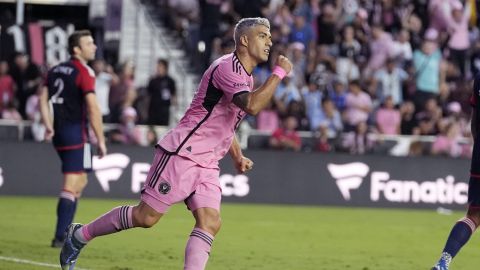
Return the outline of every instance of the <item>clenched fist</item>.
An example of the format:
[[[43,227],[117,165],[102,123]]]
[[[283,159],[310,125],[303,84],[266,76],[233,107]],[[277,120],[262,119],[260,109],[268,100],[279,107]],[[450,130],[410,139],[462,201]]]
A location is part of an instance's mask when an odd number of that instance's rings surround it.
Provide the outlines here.
[[[292,64],[288,58],[282,55],[279,55],[277,58],[276,65],[279,66],[285,70],[286,74],[289,74],[292,69]]]

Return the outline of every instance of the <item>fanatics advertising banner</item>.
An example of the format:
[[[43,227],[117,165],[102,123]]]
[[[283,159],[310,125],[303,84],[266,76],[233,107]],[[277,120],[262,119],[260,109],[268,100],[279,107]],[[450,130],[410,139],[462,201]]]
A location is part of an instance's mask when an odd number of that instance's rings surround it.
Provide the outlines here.
[[[255,162],[254,170],[244,175],[236,173],[228,156],[221,163],[221,174],[220,179],[224,202],[291,204],[378,207],[411,208],[434,208],[465,209],[467,197],[469,170],[469,160],[437,157],[414,157],[360,156],[341,154],[300,153],[269,151],[243,151]],[[60,161],[51,144],[35,143],[0,142],[0,195],[39,195],[56,196],[61,187]],[[109,145],[109,154],[101,160],[94,157],[94,170],[89,176],[89,183],[84,193],[84,197],[138,199],[140,191],[145,180],[153,157],[154,149],[133,146]]]

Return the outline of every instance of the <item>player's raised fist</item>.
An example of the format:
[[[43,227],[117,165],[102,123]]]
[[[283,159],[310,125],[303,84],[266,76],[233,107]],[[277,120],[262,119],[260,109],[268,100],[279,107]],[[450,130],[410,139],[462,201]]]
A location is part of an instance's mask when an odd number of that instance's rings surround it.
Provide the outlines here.
[[[287,74],[292,70],[292,64],[288,58],[282,55],[279,55],[277,58],[276,65],[277,65],[284,69]]]

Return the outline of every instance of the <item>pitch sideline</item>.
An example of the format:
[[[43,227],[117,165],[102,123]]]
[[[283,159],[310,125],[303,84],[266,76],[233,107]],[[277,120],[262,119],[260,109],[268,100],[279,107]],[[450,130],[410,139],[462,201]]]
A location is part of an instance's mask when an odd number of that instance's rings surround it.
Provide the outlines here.
[[[59,269],[59,265],[57,264],[52,264],[39,262],[28,260],[12,257],[0,256],[0,260],[12,262],[17,263],[33,265],[37,266],[41,266],[46,267]],[[88,270],[90,269],[81,268],[77,267],[74,269],[79,270]]]

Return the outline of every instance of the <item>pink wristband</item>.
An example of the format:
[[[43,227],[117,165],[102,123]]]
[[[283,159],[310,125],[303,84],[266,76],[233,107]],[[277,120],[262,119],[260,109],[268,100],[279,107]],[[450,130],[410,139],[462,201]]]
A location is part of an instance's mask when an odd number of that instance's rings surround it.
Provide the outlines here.
[[[279,66],[275,66],[272,72],[273,75],[277,75],[282,81],[283,79],[287,74],[285,70],[281,67]]]

